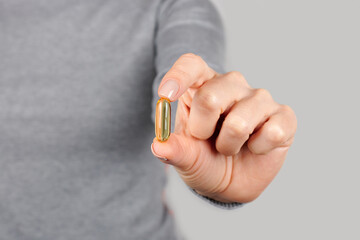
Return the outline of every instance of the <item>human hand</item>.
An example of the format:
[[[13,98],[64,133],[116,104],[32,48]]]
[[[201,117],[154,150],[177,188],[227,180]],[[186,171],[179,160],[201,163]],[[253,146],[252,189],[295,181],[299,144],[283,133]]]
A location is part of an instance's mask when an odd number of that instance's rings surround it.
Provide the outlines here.
[[[282,166],[289,148],[293,141],[297,124],[296,116],[290,107],[276,103],[267,90],[251,88],[241,74],[235,71],[224,74],[220,74],[211,69],[200,56],[189,53],[181,56],[163,78],[158,91],[159,96],[178,102],[174,131],[166,142],[159,142],[155,137],[151,147],[153,154],[159,158],[162,162],[173,165],[185,183],[200,194],[222,202],[239,202],[243,203],[252,201],[258,197],[274,178]]]

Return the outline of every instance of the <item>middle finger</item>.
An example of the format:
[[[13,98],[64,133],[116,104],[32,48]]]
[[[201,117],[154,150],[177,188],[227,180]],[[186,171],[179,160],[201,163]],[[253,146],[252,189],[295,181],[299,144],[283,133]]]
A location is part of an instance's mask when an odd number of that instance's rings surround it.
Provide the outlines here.
[[[238,72],[230,72],[210,80],[206,82],[197,90],[191,103],[189,119],[189,129],[192,136],[201,139],[209,139],[213,134],[221,114],[231,107],[234,103],[249,95],[251,90],[251,89],[242,75]]]

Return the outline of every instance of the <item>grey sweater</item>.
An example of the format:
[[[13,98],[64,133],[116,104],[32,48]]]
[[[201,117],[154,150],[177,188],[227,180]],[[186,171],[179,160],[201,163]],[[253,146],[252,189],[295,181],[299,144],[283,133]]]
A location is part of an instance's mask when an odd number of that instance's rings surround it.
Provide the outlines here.
[[[153,116],[158,86],[162,77],[181,54],[188,52],[199,54],[215,70],[222,72],[224,45],[222,24],[216,9],[206,0],[0,0],[0,239],[33,240],[86,240],[177,239],[173,221],[162,198],[165,181],[164,165],[150,153],[150,145],[154,136]]]

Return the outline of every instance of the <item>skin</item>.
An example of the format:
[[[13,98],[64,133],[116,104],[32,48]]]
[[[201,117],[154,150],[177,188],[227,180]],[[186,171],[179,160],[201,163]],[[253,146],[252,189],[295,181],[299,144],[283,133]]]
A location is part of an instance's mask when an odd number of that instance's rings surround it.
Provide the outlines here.
[[[293,142],[297,124],[296,116],[290,107],[275,102],[268,91],[264,89],[257,89],[250,87],[242,74],[236,71],[220,74],[211,69],[201,57],[194,54],[189,53],[181,56],[163,78],[159,86],[159,97],[166,95],[161,89],[167,81],[172,80],[178,83],[179,89],[171,94],[166,96],[172,101],[178,100],[178,105],[174,132],[166,142],[159,142],[155,137],[151,146],[152,153],[164,163],[173,165],[185,183],[202,195],[224,202],[240,202],[245,203],[255,200],[271,182],[279,171]]]

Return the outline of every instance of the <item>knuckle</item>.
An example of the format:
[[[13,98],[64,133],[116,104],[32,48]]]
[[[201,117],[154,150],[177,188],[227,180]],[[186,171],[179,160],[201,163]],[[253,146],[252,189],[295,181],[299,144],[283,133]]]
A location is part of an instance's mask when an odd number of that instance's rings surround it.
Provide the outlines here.
[[[267,135],[269,142],[273,144],[274,145],[278,145],[286,141],[286,134],[284,130],[279,126],[277,125],[272,125],[274,126],[270,126],[267,131]]]
[[[217,96],[213,93],[209,91],[200,89],[196,94],[196,101],[199,105],[202,108],[208,111],[214,111],[219,109],[219,106],[220,102]]]
[[[254,95],[257,99],[258,98],[262,100],[266,100],[267,101],[272,100],[272,97],[270,93],[267,89],[260,88],[258,89],[253,90],[255,91]]]
[[[235,82],[240,82],[241,84],[242,85],[247,87],[250,88],[250,87],[242,73],[241,73],[237,71],[231,71],[225,74],[227,78],[228,78],[234,81]]]
[[[248,122],[242,118],[238,117],[232,117],[230,118],[225,120],[223,124],[223,126],[226,130],[227,134],[231,137],[237,138],[245,136],[249,136],[251,132],[251,130]]]
[[[286,105],[280,105],[281,111],[283,111],[290,122],[290,124],[292,131],[292,135],[296,135],[295,134],[297,127],[297,119],[296,115],[294,111],[290,106]]]
[[[182,57],[186,57],[184,58],[189,57],[190,58],[198,56],[199,55],[197,55],[193,53],[189,52],[190,53],[186,53],[181,56]]]
[[[193,53],[186,53],[182,55],[181,58],[186,59],[187,59],[196,63],[201,64],[203,63],[203,61],[202,57]]]
[[[286,105],[281,105],[282,110],[286,112],[293,112],[292,108],[290,106]]]
[[[282,105],[280,106],[282,111],[283,111],[289,115],[295,118],[296,118],[296,115],[294,111],[290,106],[286,105]]]
[[[173,68],[171,72],[167,74],[167,78],[183,79],[187,79],[191,78],[191,75],[187,72],[185,67],[181,65],[179,65],[175,68]]]
[[[187,71],[186,72],[186,67],[185,67],[181,65],[177,65],[177,66],[173,68],[168,72],[166,74],[163,78],[164,79],[174,79],[180,82],[185,79],[185,80],[190,79],[192,78],[191,74]]]
[[[197,69],[195,76],[192,77],[201,78],[207,68],[207,64],[202,58],[202,57],[193,53],[185,53],[180,57],[181,61],[178,62],[189,68],[188,67],[189,65],[194,66],[195,66],[195,69]],[[184,68],[186,67],[181,67]]]
[[[237,71],[231,71],[227,73],[227,76],[231,78],[239,80],[243,80],[244,78],[243,74]]]

